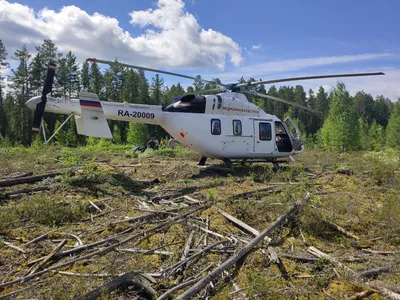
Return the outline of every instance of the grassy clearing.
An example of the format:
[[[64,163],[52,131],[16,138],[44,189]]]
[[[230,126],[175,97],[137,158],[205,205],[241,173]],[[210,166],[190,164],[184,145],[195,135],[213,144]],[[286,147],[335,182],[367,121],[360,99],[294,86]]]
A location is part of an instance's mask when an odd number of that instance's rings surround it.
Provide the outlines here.
[[[202,173],[196,166],[198,157],[181,146],[175,150],[163,149],[136,154],[127,147],[67,148],[45,146],[39,149],[14,148],[0,149],[1,177],[31,171],[37,174],[64,168],[64,174],[58,178],[35,184],[34,186],[49,185],[52,190],[31,195],[12,201],[0,200],[0,231],[2,239],[25,249],[28,257],[0,243],[0,277],[10,280],[27,273],[27,262],[47,254],[63,238],[69,239],[66,247],[72,248],[76,241],[67,234],[79,235],[85,244],[119,233],[132,226],[126,222],[110,227],[111,222],[144,214],[142,202],[157,210],[148,200],[157,195],[167,195],[182,191],[186,193],[201,192],[192,196],[199,199],[215,201],[215,206],[199,214],[197,223],[187,221],[177,223],[163,231],[126,245],[132,248],[153,249],[166,244],[172,244],[163,250],[173,252],[171,256],[116,252],[85,262],[78,262],[64,271],[86,274],[106,273],[114,274],[137,270],[156,272],[173,264],[179,260],[184,243],[196,224],[203,226],[200,218],[209,218],[211,230],[224,235],[234,234],[249,239],[223,218],[216,208],[221,209],[259,230],[263,229],[308,192],[312,194],[310,205],[303,212],[300,219],[289,228],[283,228],[272,236],[276,252],[305,256],[307,247],[314,246],[341,260],[351,257],[363,257],[359,262],[344,262],[349,268],[359,271],[390,264],[392,271],[377,278],[385,285],[395,288],[399,281],[398,255],[375,255],[366,253],[361,250],[367,248],[396,252],[400,246],[399,155],[391,150],[373,153],[361,152],[340,154],[314,149],[298,157],[296,162],[275,173],[270,165],[257,164],[238,167],[233,174],[223,176],[213,173]],[[322,259],[313,264],[282,259],[291,279],[290,283],[285,282],[276,266],[270,265],[265,244],[250,253],[234,280],[250,299],[324,299],[328,297],[343,299],[367,288],[362,285],[352,283],[344,272]],[[51,274],[41,278],[44,283],[20,293],[18,297],[63,299],[76,297],[103,283],[106,278],[78,277]],[[194,276],[210,263],[219,264],[228,258],[226,254],[210,253],[197,261],[183,276]],[[271,183],[286,183],[273,192],[267,192],[240,199],[226,200],[231,195],[264,187]],[[212,296],[216,299],[231,299],[230,293],[234,290],[232,282],[218,282]],[[45,240],[30,246],[25,246],[26,242],[50,230],[54,230]],[[89,200],[95,203],[108,214],[90,221],[90,216],[99,213],[89,204]],[[333,223],[358,236],[359,240],[351,239],[328,224]],[[175,278],[157,279],[157,288],[167,288],[175,282]],[[166,216],[159,216],[138,228],[142,231]],[[25,284],[0,290],[0,295],[30,285]],[[157,177],[161,183],[154,185],[145,183]],[[123,295],[115,294],[111,299],[123,299]],[[342,174],[341,170],[353,170],[350,175]],[[25,187],[5,188],[6,192]],[[200,233],[196,232],[195,241],[200,240]],[[375,293],[370,299],[382,298]],[[100,200],[111,197],[105,204]],[[212,243],[217,239],[209,237]]]

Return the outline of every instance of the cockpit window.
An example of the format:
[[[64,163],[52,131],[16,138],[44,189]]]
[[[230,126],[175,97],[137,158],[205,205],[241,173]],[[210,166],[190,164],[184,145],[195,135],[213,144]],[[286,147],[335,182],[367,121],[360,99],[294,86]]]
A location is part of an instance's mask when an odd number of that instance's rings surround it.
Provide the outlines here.
[[[198,113],[205,113],[206,103],[206,99],[204,96],[196,95],[186,95],[182,97],[180,96],[175,98],[171,104],[164,108],[163,109],[164,111],[171,112]]]

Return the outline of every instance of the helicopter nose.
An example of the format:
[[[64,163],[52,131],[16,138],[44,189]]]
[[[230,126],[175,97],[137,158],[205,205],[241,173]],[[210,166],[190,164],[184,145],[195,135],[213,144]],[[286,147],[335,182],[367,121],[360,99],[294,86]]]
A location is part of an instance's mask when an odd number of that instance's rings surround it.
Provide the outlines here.
[[[25,104],[30,110],[35,110],[37,105],[41,100],[41,97],[39,96],[35,96],[37,97],[34,97],[28,100]]]

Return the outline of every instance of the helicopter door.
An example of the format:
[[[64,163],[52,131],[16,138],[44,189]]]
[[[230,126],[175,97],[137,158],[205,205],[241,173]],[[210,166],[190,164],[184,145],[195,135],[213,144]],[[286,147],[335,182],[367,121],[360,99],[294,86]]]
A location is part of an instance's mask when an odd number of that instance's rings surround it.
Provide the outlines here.
[[[304,148],[303,141],[302,143],[301,137],[301,133],[300,131],[293,120],[289,117],[288,117],[286,118],[285,118],[284,122],[289,131],[289,133],[291,137],[293,148],[293,149],[296,153],[300,153],[303,152]]]
[[[259,121],[254,120],[254,133],[255,137],[254,150],[255,153],[273,153],[275,149],[274,148],[273,136],[272,131],[272,125],[270,122],[266,121]]]

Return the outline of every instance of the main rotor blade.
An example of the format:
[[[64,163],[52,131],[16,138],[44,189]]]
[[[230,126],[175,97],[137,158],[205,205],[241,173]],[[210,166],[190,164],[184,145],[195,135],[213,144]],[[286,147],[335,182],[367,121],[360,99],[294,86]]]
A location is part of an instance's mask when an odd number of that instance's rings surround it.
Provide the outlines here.
[[[144,67],[132,65],[127,64],[118,62],[120,65],[125,67],[132,68],[140,70],[149,71],[153,72],[158,73],[180,77],[195,80],[197,80],[208,83],[214,83],[211,81],[202,79],[198,79],[195,77],[182,74],[175,73],[161,70]],[[85,61],[92,62],[94,62],[106,64],[110,65],[116,63],[112,61],[101,60],[94,58],[89,58]]]
[[[252,86],[262,84],[269,84],[283,82],[292,81],[303,80],[318,79],[329,78],[350,77],[372,76],[381,75],[385,75],[385,73],[381,72],[374,72],[370,73],[356,73],[340,74],[320,75],[312,76],[294,77],[278,79],[267,80],[255,82],[253,82],[249,84],[248,85]]]
[[[301,105],[297,103],[286,100],[276,97],[256,92],[252,92],[247,90],[241,90],[241,92],[252,95],[254,95],[265,98],[277,101],[283,103],[300,108],[317,114],[321,114],[322,113],[318,111],[308,107]]]

